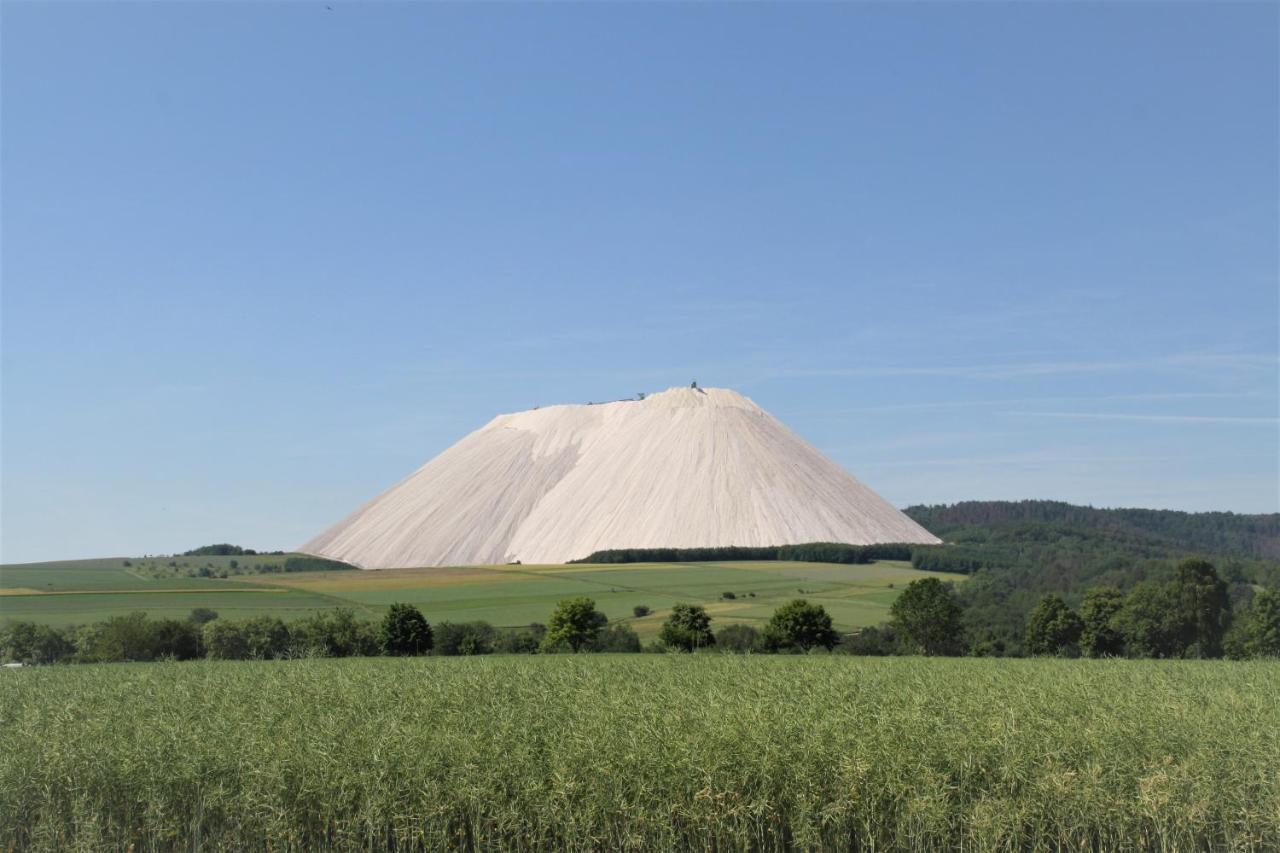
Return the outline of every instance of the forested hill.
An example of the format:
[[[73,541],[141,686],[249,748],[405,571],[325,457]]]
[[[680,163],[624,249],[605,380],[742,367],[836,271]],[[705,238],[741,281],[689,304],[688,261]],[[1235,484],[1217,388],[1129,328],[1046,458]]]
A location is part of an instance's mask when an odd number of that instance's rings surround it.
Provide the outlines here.
[[[904,512],[948,544],[934,548],[914,548],[912,562],[917,568],[971,573],[970,581],[956,587],[973,653],[1020,653],[1025,616],[1044,594],[1058,594],[1077,607],[1088,589],[1106,585],[1127,592],[1143,581],[1165,582],[1172,577],[1177,562],[1198,555],[1211,561],[1227,584],[1234,607],[1245,607],[1258,587],[1280,588],[1280,515],[1239,515],[1225,512],[1201,513],[1135,509],[1099,509],[1052,501],[972,502],[943,506],[913,506]]]
[[[1131,509],[1104,509],[1045,500],[1018,501],[968,501],[951,505],[911,506],[904,512],[931,532],[947,541],[958,539],[973,541],[978,528],[1006,528],[1025,525],[1052,525],[1099,532],[1136,544],[1140,542],[1159,550],[1167,549],[1229,556],[1280,559],[1280,513],[1249,515],[1221,512],[1192,513],[1167,510]]]

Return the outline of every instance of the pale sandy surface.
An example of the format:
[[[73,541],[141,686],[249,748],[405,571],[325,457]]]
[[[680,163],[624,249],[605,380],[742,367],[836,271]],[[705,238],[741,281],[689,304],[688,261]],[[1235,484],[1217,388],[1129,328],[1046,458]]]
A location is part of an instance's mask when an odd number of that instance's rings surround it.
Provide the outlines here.
[[[335,558],[366,568],[381,568],[502,563],[562,563],[602,549],[651,547],[762,546],[824,541],[857,544],[884,542],[935,543],[939,541],[744,396],[730,390],[675,388],[640,401],[556,406],[499,416],[425,464],[422,468],[298,549],[304,552]]]

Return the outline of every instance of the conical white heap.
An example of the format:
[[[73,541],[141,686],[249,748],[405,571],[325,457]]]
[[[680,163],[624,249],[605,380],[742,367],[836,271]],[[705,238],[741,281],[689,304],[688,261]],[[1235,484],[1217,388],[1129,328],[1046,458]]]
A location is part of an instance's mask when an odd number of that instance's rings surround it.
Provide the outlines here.
[[[940,542],[746,397],[727,389],[674,388],[642,400],[593,405],[560,405],[500,416],[440,454],[408,477],[301,547],[302,552],[329,557],[369,569],[503,563],[563,563],[603,549],[665,547],[766,546],[820,542],[856,544]]]

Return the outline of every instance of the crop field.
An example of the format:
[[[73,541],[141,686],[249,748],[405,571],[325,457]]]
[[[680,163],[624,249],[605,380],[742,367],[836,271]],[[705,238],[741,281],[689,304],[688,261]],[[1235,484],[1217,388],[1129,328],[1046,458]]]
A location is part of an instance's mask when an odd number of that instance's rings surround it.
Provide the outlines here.
[[[0,849],[426,850],[457,849],[663,850],[668,849],[1275,850],[1280,843],[1280,663],[1261,663],[736,656],[704,655],[368,659],[94,665],[0,671]]]
[[[965,576],[916,571],[906,563],[888,562],[854,565],[815,563],[763,562],[463,567],[369,571],[274,573],[217,578],[147,577],[120,559],[0,566],[0,620],[26,620],[62,625],[95,621],[141,609],[156,617],[182,618],[195,607],[210,607],[226,618],[273,614],[288,619],[339,606],[351,607],[366,618],[377,618],[394,601],[415,604],[432,622],[483,620],[502,627],[545,622],[559,600],[578,595],[589,595],[613,622],[627,622],[645,639],[656,635],[674,603],[704,604],[717,623],[763,623],[780,603],[800,596],[825,606],[838,629],[851,629],[886,621],[890,604],[905,584],[928,575],[959,581]],[[653,613],[638,620],[632,615],[636,605],[647,605]],[[191,558],[216,565],[228,558]]]
[[[246,576],[226,578],[168,577],[148,577],[137,568],[138,558],[107,558],[103,559],[0,565],[0,621],[25,620],[57,625],[86,623],[140,610],[156,617],[183,618],[195,607],[211,607],[224,616],[238,618],[268,614],[290,618],[346,604],[340,600],[300,590],[245,583]],[[234,557],[178,557],[178,561],[222,566]],[[239,559],[271,563],[280,559],[271,555]]]

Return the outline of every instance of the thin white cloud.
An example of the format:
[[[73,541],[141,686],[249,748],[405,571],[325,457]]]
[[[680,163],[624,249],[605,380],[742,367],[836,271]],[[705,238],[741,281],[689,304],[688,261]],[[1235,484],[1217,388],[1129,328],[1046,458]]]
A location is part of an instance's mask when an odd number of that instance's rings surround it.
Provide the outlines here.
[[[1177,415],[1173,414],[1147,414],[1084,412],[1005,411],[995,413],[1007,416],[1032,417],[1077,420],[1097,420],[1201,424],[1270,425],[1280,425],[1280,418],[1272,417]]]
[[[1273,369],[1280,365],[1280,359],[1273,355],[1198,352],[1144,359],[1097,361],[1017,362],[982,365],[931,365],[925,366],[891,365],[826,368],[786,368],[767,371],[768,378],[867,377],[926,376],[990,380],[1014,379],[1053,375],[1163,371],[1187,369],[1204,369],[1234,371],[1251,371]]]

